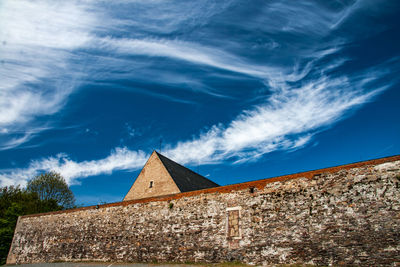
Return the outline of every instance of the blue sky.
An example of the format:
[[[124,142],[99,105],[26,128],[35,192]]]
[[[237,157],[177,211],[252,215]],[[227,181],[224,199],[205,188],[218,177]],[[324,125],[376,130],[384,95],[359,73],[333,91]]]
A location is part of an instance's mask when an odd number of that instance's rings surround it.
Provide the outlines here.
[[[2,0],[0,7],[0,185],[25,185],[27,180],[42,172],[53,170],[61,173],[71,186],[79,204],[84,205],[120,201],[127,192],[146,160],[154,149],[222,185],[231,184],[381,157],[400,154],[400,62],[399,2],[395,1],[222,1],[139,1],[135,0],[97,1],[40,1]]]

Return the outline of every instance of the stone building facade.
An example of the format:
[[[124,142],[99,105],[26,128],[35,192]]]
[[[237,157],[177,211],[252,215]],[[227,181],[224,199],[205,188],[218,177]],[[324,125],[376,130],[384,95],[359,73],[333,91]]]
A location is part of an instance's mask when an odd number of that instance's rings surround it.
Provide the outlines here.
[[[19,217],[7,263],[24,263],[62,261],[160,262],[222,262],[235,260],[258,265],[291,264],[386,266],[398,266],[400,262],[400,155],[380,159],[245,183],[211,188],[162,196],[136,199],[115,203],[63,211]]]

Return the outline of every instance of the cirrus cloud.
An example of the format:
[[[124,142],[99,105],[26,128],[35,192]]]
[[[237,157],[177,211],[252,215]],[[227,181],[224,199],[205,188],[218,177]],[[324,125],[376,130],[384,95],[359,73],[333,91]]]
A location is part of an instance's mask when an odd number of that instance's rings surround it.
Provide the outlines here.
[[[239,163],[256,159],[272,151],[298,149],[311,142],[316,134],[348,116],[360,106],[374,99],[381,92],[394,84],[389,78],[383,82],[389,72],[398,72],[398,65],[385,63],[378,67],[343,73],[337,71],[350,59],[342,53],[345,46],[353,41],[353,34],[338,33],[341,27],[369,2],[365,1],[352,1],[345,3],[324,4],[320,2],[295,4],[272,0],[259,7],[240,5],[240,1],[199,1],[177,4],[172,1],[71,1],[59,3],[44,0],[32,1],[5,1],[0,5],[0,73],[2,80],[0,87],[0,150],[12,149],[27,143],[43,131],[52,127],[52,120],[41,121],[37,118],[54,115],[65,107],[71,95],[86,84],[113,85],[119,90],[129,90],[182,103],[194,103],[186,99],[152,90],[142,90],[135,86],[127,88],[115,82],[129,78],[144,84],[172,85],[183,90],[190,90],[216,97],[230,97],[229,88],[213,88],[208,83],[209,76],[222,77],[230,81],[244,77],[260,81],[269,97],[259,98],[253,106],[238,111],[231,122],[214,125],[204,132],[195,133],[191,139],[168,144],[162,153],[183,164],[210,164],[224,162]],[[124,147],[116,147],[106,158],[80,161],[75,161],[65,154],[34,159],[26,167],[0,170],[0,185],[22,184],[40,172],[53,170],[61,173],[70,184],[78,183],[81,178],[111,173],[118,170],[135,170],[141,167],[149,154]],[[234,15],[242,12],[251,14],[247,20],[237,22]],[[192,75],[181,74],[186,68],[196,68]],[[237,34],[226,34],[230,29]],[[171,70],[168,63],[177,67]]]

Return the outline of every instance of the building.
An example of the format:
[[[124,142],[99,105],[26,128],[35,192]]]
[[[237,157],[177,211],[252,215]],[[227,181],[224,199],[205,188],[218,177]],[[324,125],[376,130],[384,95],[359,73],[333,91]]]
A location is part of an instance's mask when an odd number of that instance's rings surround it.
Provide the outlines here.
[[[219,185],[208,179],[177,163],[155,151],[153,152],[136,179],[131,188],[124,198],[123,201],[175,194],[180,193],[204,189],[218,187]]]

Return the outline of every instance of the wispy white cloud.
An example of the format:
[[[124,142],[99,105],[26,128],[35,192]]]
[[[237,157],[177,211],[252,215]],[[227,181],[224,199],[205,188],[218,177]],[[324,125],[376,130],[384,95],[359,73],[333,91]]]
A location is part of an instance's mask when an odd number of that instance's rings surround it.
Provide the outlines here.
[[[228,160],[237,163],[256,159],[262,155],[273,151],[297,149],[309,143],[317,132],[345,117],[350,111],[372,99],[390,83],[374,87],[372,83],[383,77],[384,73],[371,70],[356,74],[352,73],[338,75],[334,72],[348,59],[339,56],[340,49],[353,37],[345,36],[329,38],[329,34],[336,30],[362,6],[363,1],[354,1],[350,4],[331,8],[320,3],[299,3],[295,5],[279,1],[270,1],[264,6],[251,11],[255,14],[247,21],[228,20],[223,22],[217,19],[219,27],[235,27],[246,34],[224,38],[213,35],[210,39],[193,37],[201,27],[200,34],[207,34],[207,29],[203,27],[219,16],[232,17],[237,1],[192,1],[178,5],[168,1],[120,1],[112,8],[114,2],[74,1],[55,3],[47,1],[6,1],[0,4],[0,49],[2,82],[0,86],[0,137],[4,136],[0,149],[8,149],[22,145],[47,127],[41,127],[35,118],[54,114],[62,109],[69,97],[78,87],[83,77],[90,76],[89,83],[97,79],[105,83],[128,77],[144,82],[154,82],[202,91],[215,96],[229,96],[228,90],[221,92],[206,86],[201,75],[210,70],[217,73],[214,77],[248,76],[260,81],[271,94],[253,107],[237,112],[238,116],[229,123],[213,125],[208,131],[196,134],[192,139],[167,145],[164,154],[183,164],[211,164]],[[0,185],[23,184],[39,172],[53,170],[61,173],[70,184],[78,183],[80,178],[102,174],[108,174],[118,170],[135,170],[143,165],[149,154],[118,146],[106,158],[78,162],[63,154],[31,161],[26,168],[0,170]],[[200,67],[199,76],[187,77],[159,66],[159,57],[181,62],[191,67]],[[142,90],[148,94],[175,101],[187,101],[159,92]],[[254,40],[245,39],[255,33],[268,37]],[[334,54],[336,59],[320,63]],[[277,32],[285,35],[280,41],[276,37]],[[122,84],[119,88],[126,90]]]
[[[298,88],[291,90],[284,90],[271,96],[265,104],[243,112],[227,126],[221,124],[215,125],[205,132],[190,140],[179,142],[174,145],[167,145],[163,151],[165,155],[183,164],[214,164],[229,161],[236,163],[254,160],[267,153],[279,150],[292,150],[302,147],[312,140],[313,135],[324,128],[343,118],[348,111],[369,101],[387,87],[382,87],[368,90],[372,83],[383,76],[382,72],[370,71],[352,78],[340,77],[333,79],[324,76],[317,80],[311,81]],[[142,151],[132,151],[125,147],[121,148],[117,147],[104,159],[76,162],[64,154],[32,161],[27,168],[0,171],[0,185],[22,184],[40,172],[53,170],[62,174],[70,184],[79,183],[79,178],[103,174],[108,174],[118,170],[135,170],[141,168],[149,155]]]
[[[54,114],[60,110],[64,105],[68,96],[76,89],[77,74],[81,74],[67,69],[71,51],[81,47],[90,39],[89,35],[95,23],[95,18],[85,11],[86,7],[76,2],[67,2],[51,3],[47,1],[3,1],[0,5],[0,56],[1,62],[0,75],[2,79],[0,86],[0,126],[3,137],[4,143],[0,144],[3,149],[15,147],[27,141],[32,137],[31,133],[44,128],[34,122],[38,116]],[[25,130],[24,138],[15,138],[14,134]]]
[[[342,23],[356,10],[361,6],[362,0],[356,0],[345,3],[335,2],[335,8],[329,7],[329,3],[306,1],[308,2],[300,2],[295,5],[282,1],[273,1],[262,8],[262,14],[265,16],[258,18],[264,20],[268,19],[271,23],[263,25],[265,30],[271,32],[289,32],[293,33],[293,32],[315,36],[325,36],[329,34],[329,30],[335,29]]]
[[[160,69],[154,76],[154,64],[144,62],[136,58],[131,60],[121,59],[122,55],[131,55],[151,57],[164,57],[256,77],[270,83],[284,79],[294,81],[301,79],[310,69],[304,67],[301,73],[282,65],[255,63],[245,57],[236,55],[231,48],[238,45],[247,45],[232,41],[226,41],[224,45],[206,42],[196,39],[192,41],[161,37],[173,33],[188,33],[209,23],[212,19],[237,6],[237,1],[201,1],[176,4],[162,1],[119,1],[114,7],[112,3],[87,1],[72,1],[56,3],[44,0],[34,1],[19,0],[15,1],[5,0],[0,7],[0,34],[1,64],[0,73],[2,80],[0,87],[0,127],[4,142],[1,148],[6,149],[22,144],[31,138],[17,140],[13,134],[24,129],[28,131],[39,126],[34,124],[39,116],[55,114],[63,108],[69,97],[79,86],[81,79],[87,75],[117,79],[123,77],[120,70],[125,68],[127,77],[140,79],[147,76],[147,81],[157,81],[161,84],[169,84],[219,97],[228,97],[227,92],[219,92],[207,86],[197,77],[189,78]],[[282,24],[291,32],[312,28],[315,22],[320,21],[320,31],[327,33],[331,26],[338,24],[337,17],[342,21],[353,11],[355,5],[345,6],[337,11],[311,5],[286,5],[279,2],[272,2],[263,8],[276,19],[270,21],[286,20],[275,23],[258,20],[270,17],[260,15],[250,21],[235,26],[256,28],[264,24],[262,31],[270,33],[281,30]],[[174,101],[190,103],[190,101],[170,97],[164,93],[142,90],[142,92]],[[326,55],[319,55],[315,49],[321,50],[321,46],[307,45],[307,57],[320,58]],[[97,54],[104,48],[115,54],[105,56]],[[299,16],[306,11],[308,15],[289,19],[289,14]],[[85,67],[82,61],[96,62]],[[85,53],[75,54],[78,49],[84,49]],[[335,52],[337,48],[330,46],[330,53]],[[303,25],[305,16],[311,22]],[[298,49],[293,52],[305,56]],[[74,61],[77,57],[81,58],[78,64]],[[118,73],[109,73],[115,68]]]
[[[14,128],[14,133],[11,138],[7,138],[7,140],[2,142],[0,142],[0,150],[5,150],[17,147],[27,142],[34,137],[40,132],[45,130],[49,128],[47,128],[42,126],[42,127],[31,128],[30,130],[24,130],[19,133]],[[8,130],[4,128],[5,132],[3,133],[5,134],[9,133],[7,132]]]
[[[69,184],[74,184],[78,183],[77,177],[85,177],[103,174],[109,174],[113,171],[118,170],[135,170],[144,164],[147,159],[147,155],[141,151],[131,151],[124,147],[119,147],[114,149],[108,157],[99,160],[95,160],[78,162],[72,160],[65,154],[61,153],[54,157],[50,157],[32,161],[27,168],[7,170],[3,170],[0,176],[0,186],[17,185],[17,184],[24,185],[30,179],[41,172],[55,171],[61,173]]]
[[[113,47],[120,53],[139,55],[143,55],[152,57],[156,56],[173,58],[189,62],[195,64],[205,65],[230,71],[261,78],[271,77],[279,73],[276,69],[266,66],[247,64],[241,59],[221,50],[200,46],[195,43],[191,43],[172,40],[128,39],[117,39],[103,38],[101,44],[105,47]]]
[[[198,49],[189,48],[197,44],[174,41],[162,40],[153,43],[147,39],[112,38],[107,37],[128,27],[139,27],[147,35],[157,33],[174,31],[190,20],[195,25],[206,22],[206,17],[211,17],[230,5],[230,1],[223,3],[200,3],[203,7],[200,12],[190,4],[182,4],[182,11],[176,10],[176,5],[154,2],[141,3],[133,1],[121,1],[119,5],[128,5],[131,10],[140,11],[137,16],[124,18],[114,13],[112,8],[108,8],[105,2],[97,4],[91,1],[73,1],[54,3],[45,0],[33,1],[6,1],[0,5],[0,56],[1,62],[0,75],[2,79],[0,86],[0,121],[1,149],[8,149],[16,147],[30,140],[34,135],[28,133],[41,128],[36,121],[39,116],[56,114],[64,107],[71,93],[78,89],[82,78],[89,75],[113,78],[118,78],[120,74],[114,76],[108,72],[114,67],[118,70],[130,65],[136,66],[128,74],[131,79],[139,68],[148,70],[154,66],[145,62],[146,67],[139,67],[139,63],[120,59],[120,55],[126,52],[154,57],[156,49],[161,49],[161,56],[180,58],[198,64],[207,64],[224,67],[223,63],[213,59],[213,55],[202,54],[197,57]],[[197,81],[175,74],[161,73],[151,76],[152,71],[141,72],[136,77],[145,77],[149,80],[158,79],[161,84],[183,85],[187,88],[201,88],[216,96],[222,96]],[[111,57],[102,57],[96,52],[105,44],[111,44],[116,55]],[[175,99],[165,94],[143,90],[144,93],[175,101],[190,103],[190,101]],[[154,15],[152,10],[149,14],[147,5],[157,5],[159,10],[165,10],[164,15]],[[96,60],[95,66],[85,66],[82,62]],[[25,130],[24,138],[16,137],[15,134]],[[179,17],[172,15],[172,10],[183,14]],[[79,49],[85,49],[85,53],[76,54]],[[138,52],[132,53],[131,44]],[[74,62],[78,56],[79,63]],[[107,66],[102,71],[102,66]]]
[[[104,8],[110,13],[108,19],[110,28],[117,31],[128,28],[131,29],[131,34],[135,36],[169,34],[176,33],[189,32],[202,26],[209,23],[212,18],[222,13],[231,7],[236,5],[240,1],[234,0],[211,0],[176,2],[174,1],[152,0],[148,1],[123,0],[121,1],[103,1]]]
[[[184,163],[210,163],[222,161],[231,158],[243,161],[253,159],[271,151],[301,147],[311,140],[312,135],[318,130],[344,118],[345,112],[369,101],[386,87],[378,88],[368,91],[363,90],[371,81],[370,76],[379,77],[373,73],[369,73],[350,80],[345,77],[330,79],[325,77],[306,83],[302,87],[291,90],[285,90],[278,94],[274,94],[268,99],[267,104],[261,105],[252,110],[245,111],[227,126],[214,126],[209,131],[190,141],[178,143],[175,147],[168,149],[165,153],[172,158]]]

